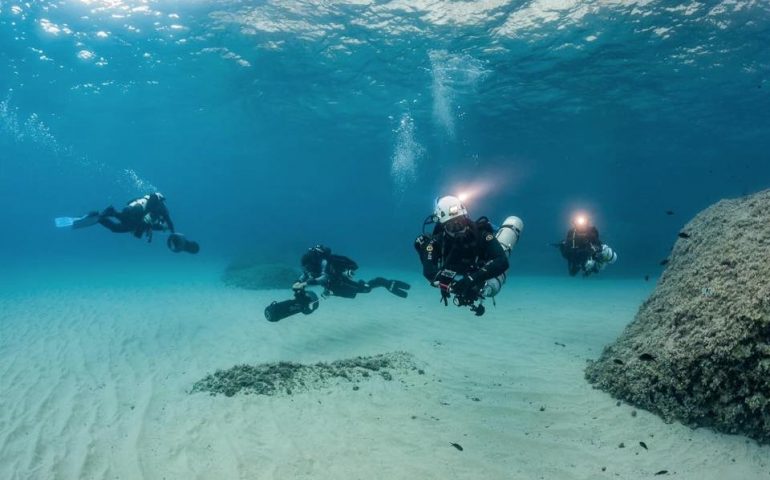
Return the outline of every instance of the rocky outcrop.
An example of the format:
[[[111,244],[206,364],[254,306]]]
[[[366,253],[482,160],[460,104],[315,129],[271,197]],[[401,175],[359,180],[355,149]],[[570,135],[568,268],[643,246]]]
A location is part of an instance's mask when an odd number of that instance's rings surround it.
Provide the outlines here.
[[[239,393],[261,395],[291,395],[295,393],[325,388],[341,382],[354,383],[353,390],[359,390],[358,384],[376,376],[390,382],[396,376],[402,377],[415,373],[423,375],[425,371],[417,368],[413,356],[406,352],[393,352],[384,354],[334,361],[329,363],[323,362],[312,364],[304,364],[288,362],[267,363],[253,366],[249,365],[238,365],[226,370],[219,370],[207,376],[193,385],[190,393],[207,392],[212,395],[222,394],[229,397]]]
[[[586,376],[591,383],[619,398],[658,414],[668,421],[677,420],[692,426],[707,426],[723,432],[744,434],[763,442],[770,442],[770,190],[743,198],[721,201],[701,212],[682,229],[670,256],[668,266],[653,293],[640,308],[634,320],[614,343],[606,347],[598,360],[587,365]]]

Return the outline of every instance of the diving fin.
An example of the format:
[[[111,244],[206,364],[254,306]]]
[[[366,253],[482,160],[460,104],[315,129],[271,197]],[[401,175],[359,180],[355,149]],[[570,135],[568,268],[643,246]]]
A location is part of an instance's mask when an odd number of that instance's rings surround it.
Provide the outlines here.
[[[368,282],[371,287],[384,287],[390,292],[402,298],[406,298],[408,294],[407,294],[406,290],[410,289],[410,285],[404,282],[397,280],[392,280],[386,279],[382,277],[376,277]]]
[[[93,212],[81,217],[59,217],[55,218],[55,224],[57,228],[68,228],[77,229],[92,226],[99,222],[100,216],[97,212]]]
[[[408,292],[404,290],[395,287],[389,289],[390,292],[395,295],[402,298],[407,298],[408,294]]]
[[[71,217],[58,217],[53,220],[55,220],[55,224],[57,228],[67,228],[72,227],[74,223],[77,218]]]
[[[74,229],[89,227],[97,224],[101,218],[101,215],[97,212],[92,212],[87,215],[74,220],[72,227]]]

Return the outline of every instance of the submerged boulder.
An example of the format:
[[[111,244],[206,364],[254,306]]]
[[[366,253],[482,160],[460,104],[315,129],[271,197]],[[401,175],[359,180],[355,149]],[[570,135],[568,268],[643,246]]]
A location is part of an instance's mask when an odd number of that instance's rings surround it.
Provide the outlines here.
[[[258,257],[244,256],[231,262],[226,268],[222,278],[223,282],[228,285],[248,289],[258,290],[265,289],[288,289],[297,280],[300,274],[299,270],[285,264],[277,263],[266,263]]]
[[[597,361],[588,363],[586,378],[597,387],[630,403],[656,413],[668,421],[677,420],[691,426],[707,426],[723,432],[743,434],[762,442],[770,442],[770,189],[741,199],[721,201],[701,212],[683,228],[672,251],[667,268],[653,293],[641,306],[635,318],[616,341],[606,347]]]

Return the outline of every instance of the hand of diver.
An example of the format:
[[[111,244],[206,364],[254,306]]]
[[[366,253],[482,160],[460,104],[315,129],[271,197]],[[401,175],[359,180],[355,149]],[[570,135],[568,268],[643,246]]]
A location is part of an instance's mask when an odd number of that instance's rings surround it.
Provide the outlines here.
[[[451,290],[457,294],[461,295],[465,295],[468,291],[473,289],[477,287],[477,282],[471,275],[466,275],[458,281],[453,282],[451,286]]]
[[[306,282],[302,282],[298,281],[299,282],[295,282],[292,286],[292,289],[296,290],[300,290],[304,288],[307,284]]]

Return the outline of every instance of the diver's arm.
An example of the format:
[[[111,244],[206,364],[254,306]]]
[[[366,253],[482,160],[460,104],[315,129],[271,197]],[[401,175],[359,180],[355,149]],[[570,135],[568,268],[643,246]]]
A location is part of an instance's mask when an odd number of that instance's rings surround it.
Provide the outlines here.
[[[588,242],[594,250],[601,250],[601,245],[602,245],[601,241],[599,237],[599,233],[596,227],[592,227],[588,235]]]
[[[420,235],[415,241],[414,245],[420,258],[423,268],[423,275],[429,282],[433,283],[439,273],[438,262],[440,255],[438,250],[439,246],[437,242],[424,235]]]
[[[321,274],[317,277],[313,277],[308,271],[307,273],[308,277],[307,282],[308,285],[325,285],[329,277],[327,270],[328,270],[328,261],[324,259],[321,264]]]
[[[175,229],[168,210],[165,204],[161,203],[159,205],[159,216],[160,220],[164,223],[171,232],[171,233],[175,233]]]
[[[503,274],[509,267],[509,261],[502,246],[493,235],[491,239],[485,239],[484,246],[484,258],[489,259],[477,271],[472,274],[474,282],[480,283]]]

